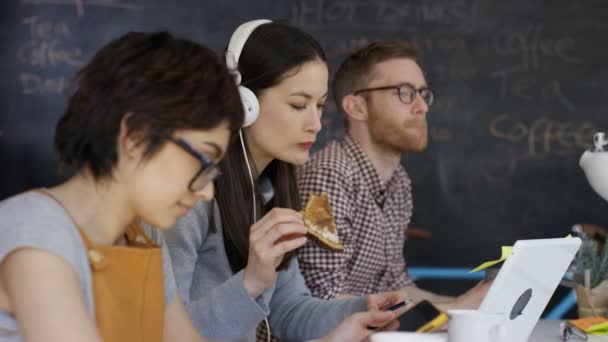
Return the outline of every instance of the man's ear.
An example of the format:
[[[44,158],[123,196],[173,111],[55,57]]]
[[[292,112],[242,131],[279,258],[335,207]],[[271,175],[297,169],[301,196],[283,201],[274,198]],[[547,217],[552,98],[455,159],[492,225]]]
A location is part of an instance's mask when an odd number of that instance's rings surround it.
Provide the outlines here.
[[[349,94],[342,99],[342,106],[343,110],[350,119],[357,121],[368,121],[368,110],[367,103],[366,99],[362,96],[356,96],[352,94]]]
[[[117,145],[118,147],[119,153],[125,156],[130,159],[138,158],[140,153],[141,153],[143,133],[141,132],[128,132],[128,121],[132,113],[126,113],[121,120],[120,125],[120,132],[119,132]]]

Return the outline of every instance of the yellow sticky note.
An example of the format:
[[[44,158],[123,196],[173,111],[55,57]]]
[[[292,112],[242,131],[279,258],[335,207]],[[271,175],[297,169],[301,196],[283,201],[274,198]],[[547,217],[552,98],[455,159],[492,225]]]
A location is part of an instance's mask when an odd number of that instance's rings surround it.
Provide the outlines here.
[[[483,270],[501,262],[505,260],[511,253],[513,247],[511,246],[502,246],[502,254],[500,259],[485,262],[479,266],[469,272],[470,273],[479,272],[477,271]]]
[[[513,247],[511,246],[502,246],[502,254],[500,259],[485,262],[469,272],[470,273],[474,273],[483,270],[501,262],[508,258],[508,257],[511,253]],[[572,237],[571,233],[564,238],[572,238]]]

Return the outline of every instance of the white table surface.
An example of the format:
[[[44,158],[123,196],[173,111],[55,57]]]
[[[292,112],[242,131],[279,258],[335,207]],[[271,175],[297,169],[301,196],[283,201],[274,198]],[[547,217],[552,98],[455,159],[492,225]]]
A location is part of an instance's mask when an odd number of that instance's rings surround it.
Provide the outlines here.
[[[540,320],[527,341],[528,342],[562,342],[560,334],[560,320]],[[608,336],[597,336],[589,335],[587,342],[608,342]],[[447,341],[447,332],[432,333]],[[583,342],[583,340],[574,336],[566,342]],[[395,338],[382,339],[382,341],[401,341],[398,336]],[[411,341],[411,335],[410,338],[406,340]]]

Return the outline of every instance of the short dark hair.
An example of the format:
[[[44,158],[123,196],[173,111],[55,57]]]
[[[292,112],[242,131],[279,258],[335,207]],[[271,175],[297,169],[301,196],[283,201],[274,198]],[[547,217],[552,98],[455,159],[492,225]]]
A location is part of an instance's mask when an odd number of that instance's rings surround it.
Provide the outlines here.
[[[258,26],[247,39],[238,62],[238,69],[242,76],[242,84],[249,88],[259,97],[265,89],[273,87],[294,73],[305,63],[317,60],[326,62],[326,56],[320,44],[309,34],[283,21],[277,21]],[[232,270],[236,272],[246,267],[248,259],[250,226],[255,222],[251,208],[253,202],[249,176],[243,151],[239,140],[235,138],[222,162],[223,177],[217,178],[215,197],[219,206],[223,229],[225,247]],[[263,201],[260,191],[256,188],[257,213],[263,214],[275,207],[290,208],[298,211],[301,206],[295,175],[295,166],[275,158],[264,170],[261,176],[269,179],[273,186],[275,195],[267,205],[263,206]],[[295,253],[291,252],[284,257],[278,269],[286,269]],[[210,218],[211,228],[215,222]],[[253,160],[249,154],[249,161]]]
[[[346,96],[353,93],[358,90],[367,86],[374,76],[374,69],[375,65],[388,60],[398,58],[406,58],[416,61],[418,57],[418,51],[414,46],[405,41],[393,40],[372,42],[349,56],[341,63],[335,74],[332,84],[332,90],[335,102],[338,109],[343,113],[342,101]],[[345,127],[348,128],[348,122],[345,115],[344,121]]]
[[[213,129],[226,119],[234,133],[242,125],[244,113],[236,85],[222,60],[210,49],[191,41],[176,39],[167,32],[149,33],[130,32],[114,40],[99,50],[88,64],[79,71],[75,78],[75,88],[69,100],[67,108],[56,127],[54,143],[62,166],[78,171],[87,166],[96,179],[110,177],[117,160],[117,142],[121,122],[126,115],[127,132],[141,132],[140,143],[146,144],[143,157],[149,157],[159,150],[173,132],[180,129]]]

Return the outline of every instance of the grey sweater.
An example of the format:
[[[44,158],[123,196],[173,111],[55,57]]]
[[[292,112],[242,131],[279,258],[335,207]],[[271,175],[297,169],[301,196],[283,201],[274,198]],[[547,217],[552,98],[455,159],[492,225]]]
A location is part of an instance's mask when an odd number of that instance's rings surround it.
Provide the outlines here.
[[[302,341],[314,339],[325,335],[334,328],[346,317],[355,312],[366,310],[364,298],[334,300],[330,301],[312,297],[304,282],[296,258],[291,262],[287,270],[279,272],[274,287],[267,290],[257,298],[253,298],[246,292],[243,282],[243,271],[234,274],[231,270],[224,245],[220,213],[216,202],[206,203],[200,202],[188,215],[179,220],[176,226],[164,232],[162,237],[154,234],[156,239],[166,239],[173,265],[178,290],[190,316],[200,333],[206,337],[228,341],[255,341],[255,328],[267,315],[272,333],[283,341]],[[213,205],[216,233],[211,233],[209,227],[209,212]]]

